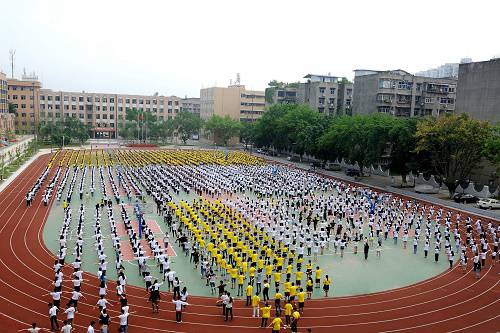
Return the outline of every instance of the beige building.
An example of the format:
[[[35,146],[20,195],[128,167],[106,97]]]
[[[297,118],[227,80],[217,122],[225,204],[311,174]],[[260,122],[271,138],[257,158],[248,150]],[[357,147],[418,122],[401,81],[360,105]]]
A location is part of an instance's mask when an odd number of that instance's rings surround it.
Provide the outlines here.
[[[265,96],[264,91],[247,90],[244,85],[231,85],[227,87],[217,87],[205,88],[200,90],[200,117],[206,120],[214,115],[225,116],[227,115],[242,122],[252,122],[260,118],[265,111]]]
[[[22,80],[14,79],[7,79],[8,89],[8,101],[13,104],[17,110],[17,114],[15,118],[15,127],[17,132],[21,134],[35,134],[35,129],[39,124],[39,103],[41,83],[38,80],[36,76],[29,76],[23,75]]]
[[[154,115],[158,121],[163,121],[174,118],[181,110],[181,98],[175,96],[143,95],[132,95],[99,93],[54,91],[49,89],[41,89],[40,94],[40,121],[42,125],[64,119],[68,117],[76,118],[92,127],[91,138],[118,138],[121,128],[125,126],[126,114],[127,109],[141,109]]]
[[[8,85],[6,75],[0,71],[0,139],[5,140],[9,132],[14,133],[14,121],[15,115],[9,113],[8,100]]]

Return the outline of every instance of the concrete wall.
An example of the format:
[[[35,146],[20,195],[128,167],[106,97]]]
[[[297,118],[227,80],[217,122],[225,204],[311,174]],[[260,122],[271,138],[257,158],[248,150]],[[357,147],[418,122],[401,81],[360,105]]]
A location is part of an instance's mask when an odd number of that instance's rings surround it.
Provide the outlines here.
[[[496,59],[490,61],[480,62],[476,62],[465,64],[460,64],[459,69],[459,73],[457,93],[457,101],[456,110],[460,113],[466,113],[477,119],[484,120],[494,123],[500,122],[500,59]]]

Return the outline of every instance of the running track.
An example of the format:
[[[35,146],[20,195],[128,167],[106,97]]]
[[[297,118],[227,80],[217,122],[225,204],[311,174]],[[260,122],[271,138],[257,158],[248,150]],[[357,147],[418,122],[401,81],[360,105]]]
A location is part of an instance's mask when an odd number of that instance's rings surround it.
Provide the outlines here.
[[[500,265],[491,268],[489,259],[480,279],[476,279],[470,271],[464,275],[458,266],[430,279],[402,288],[372,294],[307,301],[305,312],[299,323],[299,333],[310,327],[314,333],[321,332],[500,332]],[[52,297],[45,295],[50,290],[53,274],[52,266],[55,258],[43,243],[42,233],[50,207],[44,207],[40,199],[45,187],[55,172],[53,168],[37,196],[32,207],[27,210],[23,197],[43,170],[50,158],[48,154],[38,158],[3,191],[0,200],[0,332],[14,332],[36,322],[43,327],[48,327],[47,304]],[[131,310],[136,312],[129,319],[129,331],[133,333],[140,332],[259,332],[260,319],[251,318],[251,308],[246,308],[241,301],[237,301],[234,308],[235,320],[227,325],[219,314],[220,308],[215,307],[215,299],[190,296],[190,303],[183,315],[183,324],[176,324],[173,305],[169,303],[170,295],[163,293],[160,314],[152,314],[143,289],[128,285],[127,293]],[[75,326],[77,332],[86,332],[86,327],[91,320],[97,320],[98,312],[93,306],[97,301],[98,287],[95,276],[85,273],[82,290],[86,298],[79,301],[79,311],[76,315]],[[111,331],[116,333],[118,308],[116,303],[108,309],[112,319]],[[72,283],[65,281],[63,285],[63,295],[62,304],[66,303]],[[108,281],[108,300],[115,301],[114,293],[115,283]],[[63,272],[66,279],[71,271],[67,266]],[[65,316],[60,314],[59,320]]]

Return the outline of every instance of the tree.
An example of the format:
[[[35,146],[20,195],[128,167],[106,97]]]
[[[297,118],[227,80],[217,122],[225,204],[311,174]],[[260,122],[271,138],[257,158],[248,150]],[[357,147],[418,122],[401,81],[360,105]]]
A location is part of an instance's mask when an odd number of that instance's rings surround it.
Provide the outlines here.
[[[357,162],[360,168],[361,174],[363,171],[363,167],[374,163],[378,161],[386,148],[389,138],[389,132],[393,118],[389,116],[380,114],[375,114],[367,116],[358,115],[356,116],[345,116],[335,117],[326,131],[319,140],[319,149],[324,152],[329,151],[329,158],[346,158],[352,163]]]
[[[434,171],[448,188],[451,197],[454,193],[459,181],[466,180],[477,165],[484,153],[485,144],[491,135],[491,129],[488,123],[470,118],[465,114],[459,115],[448,115],[434,119],[427,119],[417,124],[416,139],[416,152],[428,152]]]
[[[245,148],[247,148],[249,144],[253,143],[254,140],[255,124],[254,122],[245,122],[241,124],[240,133],[240,141],[244,143],[245,144]]]
[[[174,125],[175,131],[180,137],[184,144],[186,144],[187,140],[195,134],[199,133],[199,131],[203,125],[203,120],[197,116],[189,112],[183,111],[178,113],[174,120]]]
[[[0,181],[3,181],[5,173],[5,167],[6,165],[5,156],[6,155],[2,154],[0,156]]]
[[[60,146],[64,143],[71,143],[71,141],[76,141],[82,144],[87,141],[90,137],[89,133],[90,129],[90,126],[83,123],[78,119],[73,117],[69,117],[64,119],[64,121],[59,121],[55,123],[48,123],[44,126],[40,127],[39,134],[41,138],[45,140],[49,140],[55,144]]]
[[[391,146],[390,160],[391,158],[390,167],[391,171],[401,174],[403,183],[406,183],[406,176],[410,171],[410,166],[415,164],[415,160],[416,154],[415,155],[416,142],[415,135],[417,124],[417,120],[414,118],[394,118],[390,129],[388,135]]]
[[[490,136],[485,143],[485,149],[484,154],[488,159],[496,168],[498,171],[500,168],[500,122],[496,126],[492,127]]]
[[[254,129],[254,141],[257,146],[275,148],[279,150],[286,148],[285,133],[282,133],[278,125],[281,117],[297,106],[293,105],[285,104],[276,104],[269,107],[262,117],[257,120]]]
[[[218,144],[222,144],[227,147],[229,141],[232,137],[237,136],[241,128],[241,125],[239,121],[233,119],[227,115],[223,117],[217,115],[213,115],[205,124],[205,128],[210,135],[212,135],[214,141]]]

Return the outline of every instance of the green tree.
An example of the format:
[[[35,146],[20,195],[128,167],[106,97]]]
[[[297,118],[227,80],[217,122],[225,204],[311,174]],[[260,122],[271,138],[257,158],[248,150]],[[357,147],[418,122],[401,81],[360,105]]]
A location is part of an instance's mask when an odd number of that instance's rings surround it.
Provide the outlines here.
[[[477,165],[484,154],[485,142],[487,142],[491,135],[491,129],[489,123],[469,118],[465,113],[460,115],[448,115],[434,119],[427,119],[417,124],[416,139],[416,151],[428,153],[435,173],[439,176],[448,189],[451,197],[454,193],[459,181],[466,180]]]
[[[203,125],[203,120],[197,116],[189,112],[183,111],[178,113],[174,120],[174,125],[175,131],[182,140],[185,145],[187,140],[195,134],[199,133],[199,131]]]
[[[4,179],[6,163],[5,159],[5,155],[3,154],[1,154],[0,157],[0,181],[3,181]]]
[[[352,163],[357,162],[360,167],[361,172],[363,172],[363,167],[378,162],[381,156],[386,148],[389,141],[389,132],[393,118],[389,116],[380,114],[374,114],[367,116],[360,115],[354,116],[345,116],[335,117],[326,131],[319,140],[319,149],[323,152],[328,151],[330,159],[339,158],[346,158]]]
[[[241,124],[240,133],[240,141],[245,144],[245,148],[247,148],[249,144],[253,143],[254,139],[255,127],[255,123],[253,122],[245,122]]]
[[[484,150],[485,155],[491,163],[495,166],[497,170],[500,170],[500,122],[491,128],[491,134],[485,143],[485,152]]]
[[[287,144],[285,136],[286,133],[282,133],[279,127],[280,118],[284,116],[289,111],[296,107],[295,105],[283,104],[276,104],[269,107],[269,108],[263,115],[263,116],[256,121],[254,132],[254,141],[257,146],[273,148],[277,149],[278,151],[287,147]]]
[[[227,146],[230,139],[233,137],[238,135],[241,128],[241,125],[239,121],[233,119],[227,115],[223,117],[217,115],[213,115],[205,124],[205,128],[210,135],[212,136],[214,141],[218,144],[222,144],[225,146]]]
[[[406,183],[406,177],[410,171],[410,167],[415,164],[415,160],[416,156],[415,152],[416,144],[415,134],[417,125],[417,120],[414,118],[393,118],[391,127],[388,134],[389,140],[391,147],[390,160],[391,158],[390,167],[391,171],[401,174],[403,183]]]

